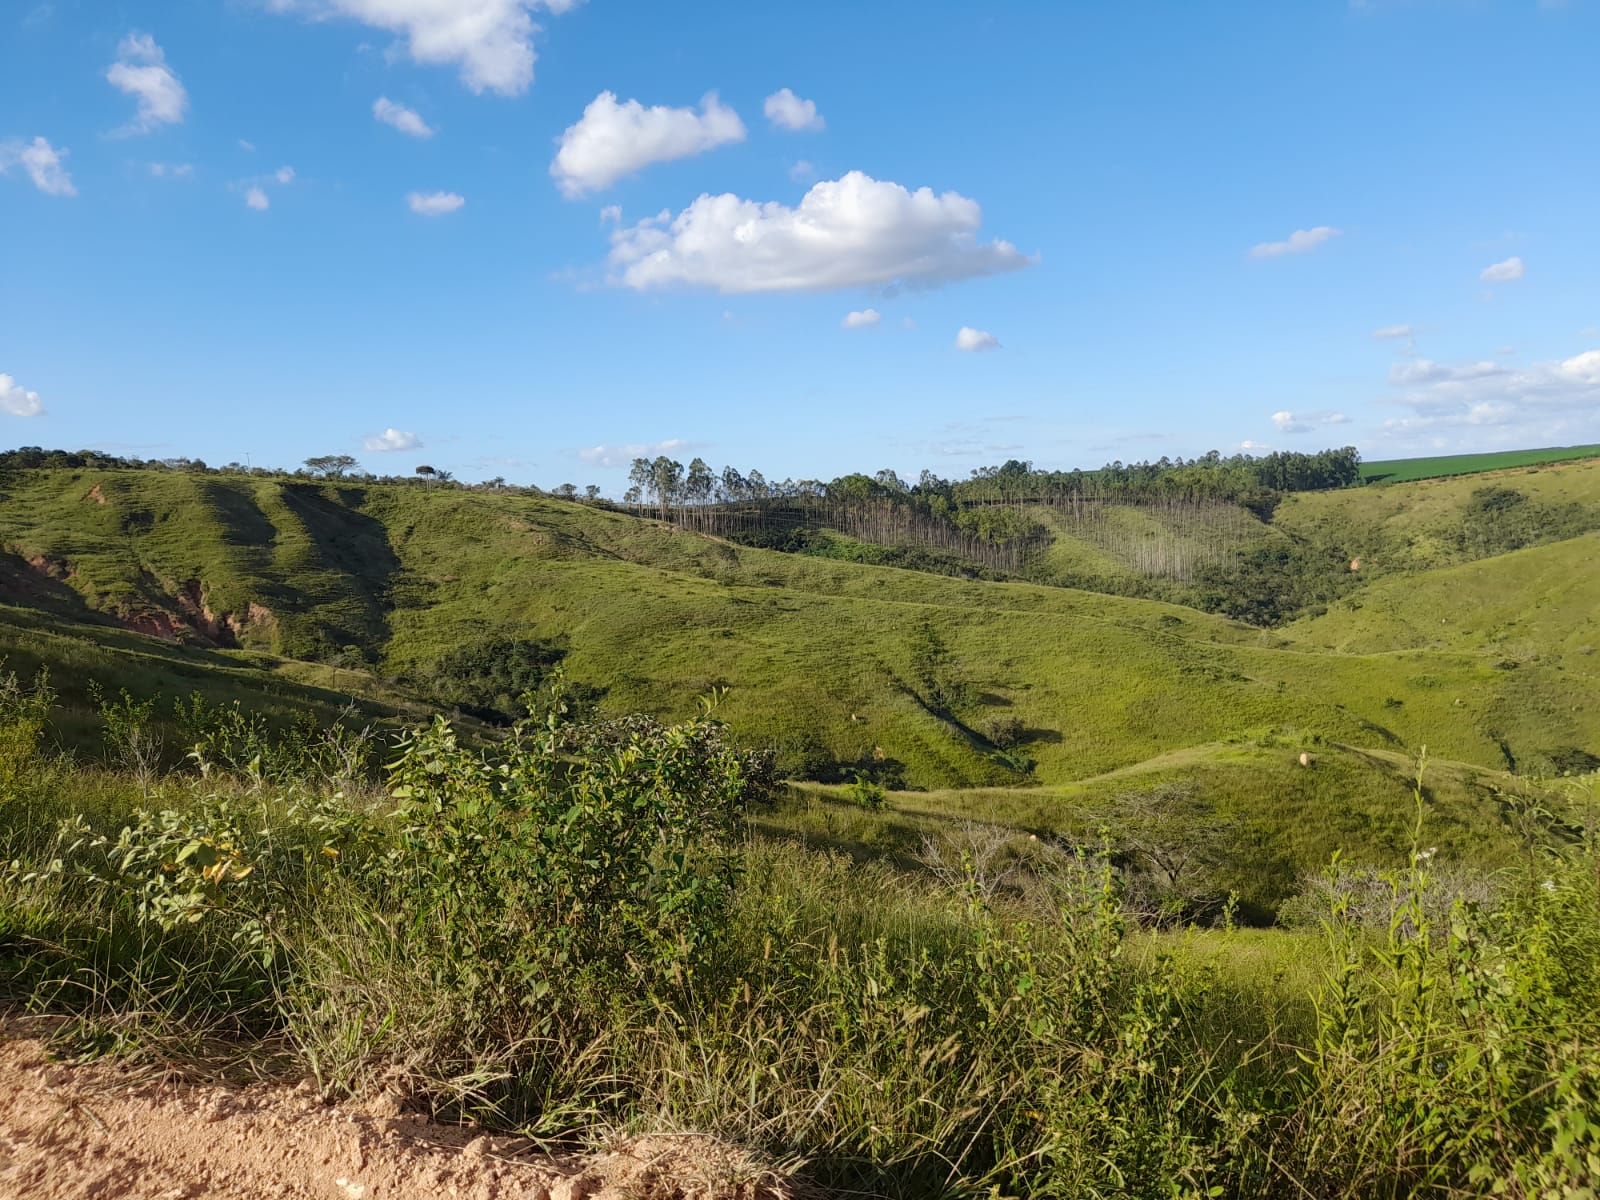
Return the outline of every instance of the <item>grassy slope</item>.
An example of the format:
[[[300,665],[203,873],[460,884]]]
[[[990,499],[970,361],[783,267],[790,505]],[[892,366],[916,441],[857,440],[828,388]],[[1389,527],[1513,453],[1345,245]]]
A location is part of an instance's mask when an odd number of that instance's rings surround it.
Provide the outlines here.
[[[798,785],[776,811],[759,822],[764,831],[861,857],[884,855],[908,864],[918,853],[924,839],[973,821],[1021,839],[1031,835],[1097,840],[1100,819],[1120,793],[1166,779],[1195,781],[1203,798],[1241,822],[1230,871],[1245,903],[1267,911],[1296,890],[1302,877],[1325,867],[1335,850],[1355,848],[1361,860],[1401,866],[1410,847],[1416,813],[1413,790],[1418,763],[1408,754],[1268,734],[1258,738],[1183,748],[1116,771],[1067,784],[1031,789],[959,789],[890,793],[882,810],[865,810],[851,801],[846,787]],[[1509,866],[1517,851],[1506,836],[1505,775],[1462,763],[1430,758],[1424,775],[1424,841],[1437,847],[1445,860],[1493,869]],[[1310,751],[1310,766],[1299,764],[1301,750]]]
[[[1540,750],[1550,712],[1575,706],[1562,677],[1500,670],[1482,647],[1382,646],[1378,655],[1334,653],[1301,632],[1265,633],[1171,605],[1032,585],[983,583],[744,548],[578,504],[443,489],[339,486],[119,472],[34,472],[9,480],[0,514],[0,542],[27,557],[46,554],[75,572],[54,584],[58,603],[157,604],[188,580],[199,580],[216,612],[264,603],[276,618],[246,634],[294,654],[356,642],[378,658],[380,673],[398,677],[489,629],[568,638],[570,676],[608,688],[607,707],[685,714],[709,687],[732,687],[723,714],[744,735],[778,743],[791,767],[896,761],[914,786],[1014,784],[1023,778],[918,702],[913,656],[924,625],[936,631],[982,702],[959,715],[976,726],[985,714],[1015,714],[1030,731],[1037,780],[1057,785],[1236,736],[1310,738],[1403,751],[1424,743],[1448,758],[1497,766],[1503,739],[1520,752]],[[1293,520],[1398,523],[1432,511],[1442,483],[1295,499]],[[1569,744],[1600,748],[1600,712],[1565,713]],[[1528,487],[1567,487],[1586,476],[1577,468],[1528,476]]]
[[[1345,546],[1353,556],[1361,556],[1365,572],[1381,574],[1421,570],[1463,562],[1467,556],[1450,540],[1474,491],[1488,487],[1511,488],[1526,495],[1530,501],[1553,507],[1576,503],[1588,509],[1600,525],[1600,460],[1499,471],[1395,485],[1382,485],[1350,490],[1299,494],[1289,497],[1278,509],[1273,523],[1294,536],[1323,538]]]
[[[274,721],[287,722],[293,715],[310,710],[327,723],[354,697],[367,718],[396,724],[424,719],[427,709],[369,673],[275,657],[261,652],[220,650],[174,644],[112,625],[85,624],[33,609],[0,604],[0,665],[26,680],[45,668],[61,704],[51,723],[67,746],[91,747],[100,732],[86,688],[92,680],[112,691],[124,687],[138,697],[159,695],[170,701],[197,691],[214,704],[235,702]]]

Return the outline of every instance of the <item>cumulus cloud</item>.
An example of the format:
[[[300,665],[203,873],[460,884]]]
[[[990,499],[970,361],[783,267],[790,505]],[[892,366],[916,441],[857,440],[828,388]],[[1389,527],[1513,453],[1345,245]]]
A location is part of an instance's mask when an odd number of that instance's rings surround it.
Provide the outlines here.
[[[296,176],[294,169],[290,166],[281,166],[274,174],[274,179],[281,185],[287,185],[293,182]]]
[[[32,417],[42,415],[44,410],[39,393],[22,388],[10,374],[0,373],[0,412],[19,417]]]
[[[876,309],[868,308],[864,310],[850,312],[842,319],[841,326],[846,329],[854,329],[871,327],[879,324],[881,320],[881,315]]]
[[[270,207],[270,199],[264,190],[258,186],[253,186],[248,188],[245,194],[245,203],[251,210],[264,211]]]
[[[1000,343],[993,334],[970,327],[964,326],[958,330],[954,344],[957,349],[966,352],[980,352],[1000,349]]]
[[[1337,424],[1349,423],[1350,418],[1343,413],[1326,411],[1319,411],[1295,413],[1287,411],[1279,411],[1271,414],[1271,420],[1276,428],[1282,433],[1292,434],[1309,432],[1315,429]]]
[[[416,111],[380,95],[372,107],[373,115],[379,121],[389,125],[403,133],[416,138],[431,138],[435,132]]]
[[[62,161],[70,153],[65,149],[56,149],[44,137],[36,137],[29,141],[14,139],[0,141],[0,175],[7,174],[13,167],[20,167],[38,190],[48,195],[63,196],[75,196],[77,191]]]
[[[814,101],[801,99],[787,86],[766,98],[764,105],[764,114],[774,126],[793,131],[822,131],[825,127],[825,120],[819,115]]]
[[[622,208],[618,205],[605,205],[600,210],[600,223],[605,224],[620,224],[622,217]]]
[[[446,192],[421,193],[413,191],[407,195],[407,203],[413,213],[428,217],[438,217],[452,213],[460,209],[465,203],[464,197],[459,194]]]
[[[600,445],[580,450],[577,457],[584,462],[596,466],[613,468],[629,466],[636,457],[650,458],[681,453],[693,447],[687,439],[671,438],[660,442],[613,445]]]
[[[1384,432],[1399,436],[1422,434],[1446,438],[1453,432],[1481,439],[1487,430],[1494,429],[1496,441],[1541,444],[1600,438],[1600,349],[1591,349],[1564,359],[1515,368],[1490,360],[1453,365],[1421,360],[1392,366],[1389,376],[1390,385],[1401,392],[1390,402],[1411,410],[1410,414],[1385,421]]]
[[[1258,258],[1267,258],[1308,252],[1339,234],[1340,230],[1326,226],[1320,226],[1305,230],[1295,230],[1286,240],[1260,243],[1250,249],[1250,256]]]
[[[381,433],[368,435],[363,438],[362,446],[365,451],[379,453],[414,450],[422,447],[423,443],[416,433],[389,427]]]
[[[1271,447],[1250,439],[1245,439],[1239,443],[1239,448],[1243,451],[1247,452],[1260,451],[1269,451]]]
[[[106,79],[115,87],[136,99],[137,107],[135,121],[120,132],[129,134],[147,133],[164,124],[182,123],[188,104],[187,92],[166,62],[163,51],[149,34],[132,33],[122,39],[118,47],[117,59],[107,70]]]
[[[610,186],[613,182],[652,164],[697,155],[724,144],[742,141],[747,133],[736,111],[721,104],[714,92],[703,97],[699,111],[658,105],[647,108],[634,99],[620,103],[613,92],[603,91],[586,108],[580,120],[565,130],[549,172],[569,199]]]
[[[1516,255],[1505,260],[1490,265],[1480,272],[1480,279],[1486,282],[1510,282],[1520,280],[1525,276],[1524,261]]]
[[[639,290],[678,285],[709,287],[725,293],[831,290],[850,287],[935,286],[948,282],[1020,269],[1035,261],[1004,240],[980,242],[976,236],[982,218],[979,203],[951,191],[938,195],[926,187],[915,191],[853,171],[836,181],[817,182],[796,207],[746,200],[732,194],[702,195],[674,218],[668,211],[612,233],[610,259],[613,282]]]
[[[579,0],[266,0],[271,10],[320,18],[343,16],[404,38],[411,60],[423,65],[457,65],[463,82],[475,93],[490,91],[507,96],[521,94],[532,84],[536,57],[532,41],[539,28],[531,14],[541,9],[556,16],[575,7]]]

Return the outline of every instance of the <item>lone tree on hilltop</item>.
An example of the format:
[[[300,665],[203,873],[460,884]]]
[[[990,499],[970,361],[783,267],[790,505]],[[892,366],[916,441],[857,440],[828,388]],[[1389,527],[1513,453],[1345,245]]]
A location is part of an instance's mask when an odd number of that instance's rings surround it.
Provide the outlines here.
[[[357,465],[357,460],[352,456],[344,454],[311,457],[304,460],[304,467],[313,474],[325,478],[340,478]]]
[[[435,468],[430,465],[424,464],[418,466],[414,469],[414,473],[419,477],[428,478],[436,476],[437,472]]]

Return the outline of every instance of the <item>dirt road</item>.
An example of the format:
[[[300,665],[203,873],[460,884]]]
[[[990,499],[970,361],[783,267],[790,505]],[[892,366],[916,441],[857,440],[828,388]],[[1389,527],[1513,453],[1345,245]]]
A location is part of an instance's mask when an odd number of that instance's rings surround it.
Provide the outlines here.
[[[363,1105],[326,1105],[311,1088],[198,1086],[154,1080],[111,1063],[68,1065],[50,1061],[44,1042],[11,1025],[0,1025],[0,1200],[267,1200],[622,1200],[777,1200],[789,1190],[761,1173],[744,1154],[699,1136],[646,1137],[621,1143],[610,1153],[566,1161],[530,1152],[524,1139],[497,1137],[404,1114],[392,1098]]]

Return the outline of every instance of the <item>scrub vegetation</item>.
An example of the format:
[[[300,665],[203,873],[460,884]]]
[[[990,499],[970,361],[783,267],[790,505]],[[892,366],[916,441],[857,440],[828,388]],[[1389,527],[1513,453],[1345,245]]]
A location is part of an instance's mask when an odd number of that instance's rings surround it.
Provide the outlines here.
[[[613,1130],[695,1129],[732,1140],[832,1190],[890,1196],[1593,1196],[1600,1177],[1600,873],[1599,463],[1574,462],[1412,483],[1359,486],[1337,452],[1258,468],[1222,459],[1062,475],[1012,463],[958,484],[853,476],[814,495],[741,495],[620,505],[440,479],[364,480],[331,460],[298,475],[92,460],[20,461],[11,453],[0,485],[0,985],[11,1002],[65,1013],[63,1053],[140,1055],[206,1070],[309,1073],[329,1095],[398,1087],[415,1107],[571,1145]]]

